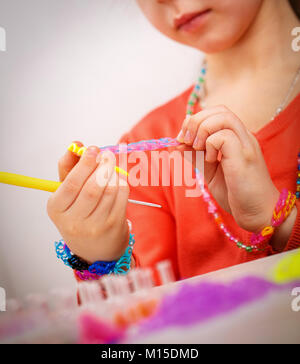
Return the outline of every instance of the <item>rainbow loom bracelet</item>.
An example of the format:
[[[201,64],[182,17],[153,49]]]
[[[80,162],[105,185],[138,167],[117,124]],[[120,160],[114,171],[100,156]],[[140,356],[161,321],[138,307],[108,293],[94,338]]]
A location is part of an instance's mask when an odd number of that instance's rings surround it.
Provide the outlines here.
[[[161,138],[157,140],[153,139],[154,140],[148,140],[140,141],[135,143],[131,143],[126,145],[119,144],[121,145],[99,147],[100,151],[102,152],[106,151],[110,151],[115,154],[130,153],[137,151],[153,151],[162,149],[170,147],[175,147],[182,144],[175,139],[171,138]],[[68,150],[80,156],[84,153],[87,148],[85,147],[79,147],[76,143],[72,143],[68,148]]]
[[[132,248],[135,242],[134,235],[130,233],[129,245],[126,250],[122,257],[118,261],[110,262],[104,262],[100,261],[96,262],[89,266],[88,270],[78,271],[80,270],[75,270],[75,273],[78,278],[85,281],[88,280],[96,280],[100,279],[104,275],[112,275],[110,274],[119,275],[123,275],[127,274],[130,269],[132,253],[133,249]]]
[[[266,243],[270,240],[275,231],[275,228],[280,226],[288,217],[291,213],[296,201],[296,196],[290,192],[286,189],[283,189],[281,193],[278,201],[274,210],[271,225],[263,229],[261,233],[257,234],[252,234],[251,239],[251,244],[256,245]]]
[[[135,242],[134,236],[131,232],[131,222],[127,219],[129,227],[129,242],[125,252],[121,258],[117,261],[113,261],[109,262],[105,261],[98,261],[90,265],[89,265],[71,252],[67,245],[61,239],[59,242],[55,242],[55,249],[57,257],[62,260],[64,264],[68,266],[74,270],[76,275],[82,280],[98,280],[101,276],[113,274],[118,275],[122,275],[127,274],[130,269],[131,263],[131,259],[133,250],[133,246]]]

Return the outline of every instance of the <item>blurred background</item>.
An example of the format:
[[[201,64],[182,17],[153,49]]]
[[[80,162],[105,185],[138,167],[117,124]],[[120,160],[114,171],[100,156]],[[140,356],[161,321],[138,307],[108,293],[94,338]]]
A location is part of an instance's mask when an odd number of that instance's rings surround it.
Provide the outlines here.
[[[115,144],[121,135],[129,129],[151,110],[179,94],[194,83],[198,74],[202,56],[198,51],[175,43],[161,35],[148,23],[133,0],[0,0],[0,26],[6,30],[6,52],[0,52],[0,170],[58,181],[57,162],[72,140],[80,140],[86,145],[102,145]],[[60,235],[46,214],[46,204],[50,193],[0,185],[0,287],[5,288],[8,297],[22,297],[30,293],[44,293],[52,289],[74,285],[73,272],[56,259],[53,242],[60,239]]]

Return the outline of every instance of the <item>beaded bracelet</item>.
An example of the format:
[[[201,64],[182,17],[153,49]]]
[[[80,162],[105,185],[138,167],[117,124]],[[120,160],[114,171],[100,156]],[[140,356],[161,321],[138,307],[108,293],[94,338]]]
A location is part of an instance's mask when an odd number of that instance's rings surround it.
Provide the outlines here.
[[[60,242],[55,242],[55,248],[57,257],[63,261],[63,263],[73,269],[78,278],[82,280],[98,280],[101,276],[113,274],[118,275],[122,275],[126,274],[130,270],[132,253],[133,251],[133,246],[135,242],[133,233],[131,235],[131,224],[128,220],[130,235],[128,246],[125,252],[121,258],[117,261],[98,261],[90,265],[89,265],[74,254],[72,254],[70,250],[63,240],[58,241]]]
[[[221,216],[218,212],[218,209],[212,198],[209,193],[205,187],[204,179],[199,170],[195,167],[196,178],[200,187],[204,201],[208,204],[208,210],[209,214],[213,215],[215,221],[217,225],[231,242],[235,243],[237,247],[241,249],[245,249],[247,253],[258,253],[263,252],[266,248],[269,241],[274,233],[275,228],[282,224],[287,218],[290,214],[295,204],[296,200],[296,196],[291,193],[285,189],[281,192],[281,194],[274,211],[272,221],[273,226],[269,226],[264,229],[260,234],[252,234],[251,239],[251,245],[247,245],[240,241],[238,238],[234,237],[226,226]]]
[[[252,234],[251,241],[252,245],[256,246],[265,243],[269,242],[274,233],[276,227],[279,227],[289,216],[296,202],[296,195],[293,194],[286,189],[283,189],[281,193],[278,201],[274,210],[271,225],[265,228],[258,234]]]

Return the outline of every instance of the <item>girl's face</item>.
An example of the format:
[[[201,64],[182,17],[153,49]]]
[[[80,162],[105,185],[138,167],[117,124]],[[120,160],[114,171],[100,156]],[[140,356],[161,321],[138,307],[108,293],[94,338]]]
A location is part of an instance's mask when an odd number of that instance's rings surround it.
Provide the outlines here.
[[[222,51],[233,46],[245,33],[254,21],[257,15],[264,0],[160,0],[137,0],[140,7],[148,19],[158,30],[170,38],[181,43],[194,47],[206,53],[214,53]]]

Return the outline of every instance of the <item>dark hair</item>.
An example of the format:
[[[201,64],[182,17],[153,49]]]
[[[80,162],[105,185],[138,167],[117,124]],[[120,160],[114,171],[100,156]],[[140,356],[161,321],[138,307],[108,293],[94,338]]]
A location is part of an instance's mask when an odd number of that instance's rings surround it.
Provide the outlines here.
[[[300,20],[300,0],[289,0],[289,2],[294,11]]]

